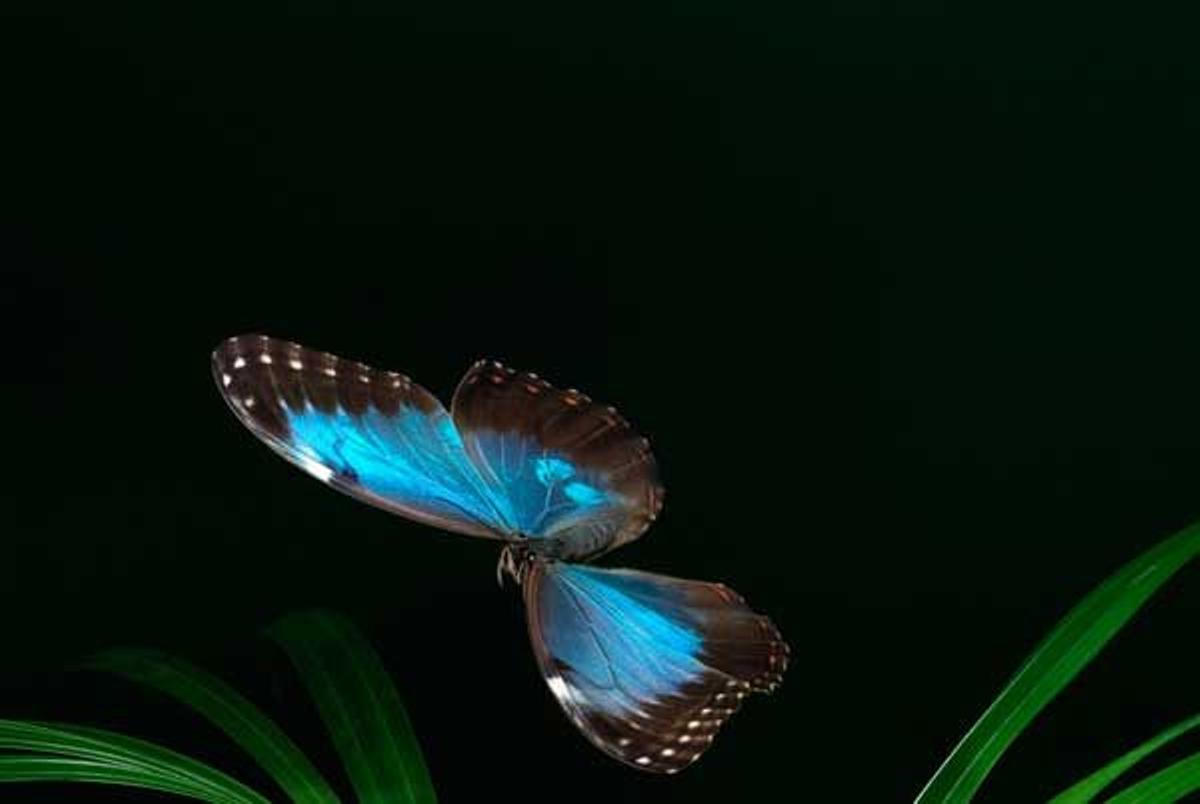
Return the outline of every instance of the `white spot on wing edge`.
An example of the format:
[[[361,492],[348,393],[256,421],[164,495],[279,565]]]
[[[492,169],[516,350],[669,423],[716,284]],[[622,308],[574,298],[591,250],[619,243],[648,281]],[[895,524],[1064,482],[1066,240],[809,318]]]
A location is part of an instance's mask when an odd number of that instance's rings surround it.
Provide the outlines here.
[[[650,764],[652,760],[647,756],[640,756],[635,761],[637,765],[646,766]]]
[[[271,365],[273,361],[272,356],[266,353],[262,353],[259,358],[261,363]]]
[[[228,374],[223,372],[221,375],[222,383],[224,387],[228,387],[232,381],[232,377]]]
[[[329,482],[332,478],[334,473],[333,470],[309,456],[305,454],[300,454],[299,459],[301,467],[315,477],[323,482]]]
[[[556,675],[547,677],[546,681],[551,690],[556,697],[562,699],[569,699],[570,695],[569,690],[566,684],[560,676]]]
[[[234,359],[233,368],[235,369],[239,369],[243,368],[246,364],[245,357],[239,356]]]

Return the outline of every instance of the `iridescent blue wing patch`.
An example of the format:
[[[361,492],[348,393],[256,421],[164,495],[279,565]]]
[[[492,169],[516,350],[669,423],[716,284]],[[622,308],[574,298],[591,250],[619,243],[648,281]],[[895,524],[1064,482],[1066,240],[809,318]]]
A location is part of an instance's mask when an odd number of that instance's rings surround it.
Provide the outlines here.
[[[786,670],[789,649],[770,619],[754,613],[737,594],[723,585],[684,580],[632,570],[613,570],[535,559],[528,565],[523,584],[531,642],[547,684],[572,721],[596,747],[620,761],[640,769],[673,774],[696,760],[711,744],[719,728],[750,692],[773,692]]]
[[[503,539],[512,532],[507,502],[474,467],[449,414],[435,397],[400,373],[382,371],[292,343],[257,335],[230,338],[214,351],[211,368],[221,393],[241,422],[281,456],[324,482],[362,501],[453,532]]]
[[[493,361],[479,361],[467,372],[456,390],[451,408],[453,419],[471,459],[490,484],[503,491],[508,507],[505,514],[519,533],[541,541],[540,553],[575,560],[593,557],[637,538],[657,515],[663,502],[655,462],[648,445],[613,408],[597,404],[575,390],[560,391],[533,374],[519,374]]]

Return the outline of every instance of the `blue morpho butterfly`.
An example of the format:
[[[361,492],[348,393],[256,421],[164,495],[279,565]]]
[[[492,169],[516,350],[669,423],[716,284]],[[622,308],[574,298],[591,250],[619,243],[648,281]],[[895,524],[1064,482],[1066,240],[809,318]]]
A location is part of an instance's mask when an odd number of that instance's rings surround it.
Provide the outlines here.
[[[380,508],[451,531],[505,542],[497,573],[508,573],[522,589],[533,650],[551,692],[584,735],[605,753],[636,768],[670,774],[692,763],[712,742],[716,732],[750,692],[773,692],[786,669],[789,649],[770,620],[755,613],[728,587],[625,569],[601,569],[582,563],[639,537],[659,513],[663,495],[650,447],[613,408],[599,405],[574,390],[560,391],[533,374],[519,374],[494,362],[478,362],[462,377],[448,412],[433,395],[406,377],[265,336],[249,335],[228,339],[213,353],[213,373],[221,392],[241,422],[280,455],[332,487]]]

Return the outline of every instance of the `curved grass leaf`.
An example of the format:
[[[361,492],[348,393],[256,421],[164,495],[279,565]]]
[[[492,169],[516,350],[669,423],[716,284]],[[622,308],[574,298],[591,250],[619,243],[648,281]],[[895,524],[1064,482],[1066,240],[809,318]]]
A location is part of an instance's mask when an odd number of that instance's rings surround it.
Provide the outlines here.
[[[998,759],[1035,716],[1082,670],[1164,582],[1200,552],[1200,522],[1182,530],[1121,568],[1069,612],[1026,660],[999,695],[968,732],[917,797],[917,804],[969,801]]]
[[[242,695],[217,677],[182,660],[156,651],[124,649],[105,652],[90,659],[84,664],[87,668],[113,673],[154,688],[184,703],[209,720],[252,756],[277,782],[295,804],[338,804],[337,796],[317,770],[278,726]]]
[[[229,776],[205,764],[155,744],[109,731],[70,725],[0,720],[0,749],[27,751],[60,756],[130,772],[147,781],[156,780],[161,783],[173,783],[197,791],[194,795],[209,801],[233,804],[270,804],[263,796]]]
[[[1187,795],[1200,789],[1200,752],[1173,764],[1136,783],[1108,800],[1108,804],[1165,804],[1178,801]]]
[[[420,751],[398,693],[375,652],[355,627],[341,617],[321,612],[294,614],[273,625],[267,632],[287,653],[315,702],[347,771],[361,804],[434,804],[437,800]]]
[[[1119,757],[1051,799],[1049,804],[1084,804],[1091,801],[1106,787],[1148,755],[1169,742],[1200,725],[1200,715],[1196,715],[1165,730],[1136,748]]]
[[[180,783],[173,777],[156,775],[140,769],[92,761],[54,757],[0,756],[0,783],[57,782],[82,782],[108,784],[149,789],[207,801],[211,800],[208,789]]]

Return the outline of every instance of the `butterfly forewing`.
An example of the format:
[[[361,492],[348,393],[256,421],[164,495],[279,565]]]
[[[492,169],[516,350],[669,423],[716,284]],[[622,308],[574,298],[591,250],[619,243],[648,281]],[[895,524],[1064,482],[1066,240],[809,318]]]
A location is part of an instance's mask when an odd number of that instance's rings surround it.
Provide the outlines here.
[[[479,361],[466,373],[454,395],[451,412],[469,455],[486,479],[506,491],[510,517],[521,533],[543,542],[543,554],[576,560],[597,555],[637,538],[657,515],[662,499],[655,462],[649,446],[613,408],[600,405],[574,390],[559,390],[535,375],[518,373],[493,361]]]
[[[267,336],[249,335],[228,339],[214,351],[211,367],[219,389],[238,418],[277,453],[319,479],[365,502],[451,531],[500,539],[513,530],[506,518],[504,496],[476,471],[447,412],[434,396],[401,374],[384,371]]]
[[[524,590],[531,642],[547,684],[570,718],[593,744],[618,760],[644,770],[671,773],[686,767],[708,749],[721,725],[751,692],[772,692],[779,683],[787,666],[788,648],[769,619],[751,611],[740,597],[724,586],[628,570],[607,570],[552,561],[533,561],[525,577]]]

